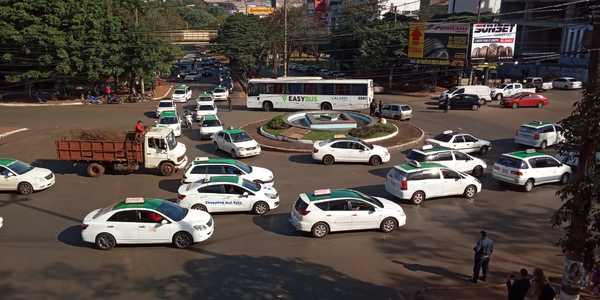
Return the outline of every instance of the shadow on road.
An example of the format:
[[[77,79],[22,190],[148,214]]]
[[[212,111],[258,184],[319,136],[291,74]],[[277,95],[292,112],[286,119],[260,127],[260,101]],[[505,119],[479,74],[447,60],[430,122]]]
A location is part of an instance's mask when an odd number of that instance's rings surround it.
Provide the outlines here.
[[[159,188],[165,191],[173,193],[177,193],[178,191],[179,186],[181,185],[181,181],[178,179],[165,179],[159,181]]]
[[[386,178],[387,174],[391,168],[392,167],[383,167],[381,168],[367,170],[370,174],[384,178]]]
[[[54,173],[59,174],[75,174],[85,176],[85,169],[84,164],[73,165],[73,163],[69,161],[58,160],[52,159],[40,159],[32,162],[31,165],[37,167],[49,169]]]
[[[58,234],[57,239],[61,242],[68,245],[78,247],[90,248],[91,244],[87,243],[82,240],[81,233],[81,227],[78,225],[72,226],[67,228]]]
[[[313,165],[318,164],[318,161],[314,160],[310,154],[293,154],[295,155],[290,155],[288,159],[291,162],[303,164],[309,164]]]
[[[470,279],[470,277],[464,274],[453,272],[445,268],[437,266],[431,266],[414,263],[410,263],[404,262],[397,260],[393,260],[391,261],[397,264],[401,264],[405,268],[413,272],[423,272],[441,276],[442,277],[449,278],[458,281],[465,281]]]
[[[290,213],[280,213],[278,214],[270,214],[261,216],[257,216],[253,217],[253,222],[258,226],[265,231],[271,232],[277,234],[287,236],[302,236],[302,233],[298,231],[292,226],[288,220]]]
[[[146,117],[151,119],[155,119],[157,118],[156,113],[155,111],[147,111],[149,112],[144,112],[144,116],[146,116]],[[150,124],[153,125],[153,124],[154,123]]]

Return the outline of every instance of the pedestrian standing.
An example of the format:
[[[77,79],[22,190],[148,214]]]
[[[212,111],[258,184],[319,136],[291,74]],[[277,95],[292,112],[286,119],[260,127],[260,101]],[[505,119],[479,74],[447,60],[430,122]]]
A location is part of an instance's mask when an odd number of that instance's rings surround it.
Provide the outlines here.
[[[545,276],[543,271],[539,268],[535,268],[534,270],[532,283],[531,286],[530,291],[528,294],[528,298],[532,300],[554,300],[556,296],[556,293],[549,282]]]
[[[448,99],[450,98],[446,99],[444,107],[444,109],[446,113],[449,111],[450,107],[450,99]]]
[[[486,281],[490,259],[493,252],[493,241],[487,237],[487,233],[484,231],[480,231],[481,237],[477,242],[474,248],[474,261],[473,276],[472,280],[475,284],[480,279],[479,275],[481,270],[482,274],[481,280]]]
[[[375,101],[372,101],[370,105],[370,116],[375,116],[375,112],[377,108],[377,105]]]
[[[107,98],[107,103],[110,103],[112,99],[112,87],[111,89],[110,84],[106,84],[104,91],[105,94]]]
[[[383,104],[382,100],[379,100],[378,110],[379,116],[380,117],[382,116],[382,112]]]
[[[524,300],[527,295],[531,285],[527,269],[520,269],[520,278],[514,279],[510,285],[506,284],[509,286],[508,299],[511,300]]]

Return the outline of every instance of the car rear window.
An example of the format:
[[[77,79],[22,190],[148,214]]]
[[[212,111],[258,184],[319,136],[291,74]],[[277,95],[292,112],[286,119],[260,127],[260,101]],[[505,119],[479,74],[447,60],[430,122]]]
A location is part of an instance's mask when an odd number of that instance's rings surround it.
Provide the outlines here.
[[[308,207],[308,203],[307,203],[300,198],[298,198],[294,206],[295,209],[298,210],[303,210],[307,208]]]
[[[520,169],[526,169],[528,168],[525,162],[519,159],[507,156],[502,156],[498,159],[497,163],[503,166],[511,168]]]
[[[403,179],[408,177],[408,174],[405,172],[401,170],[394,168],[392,168],[389,172],[389,176],[396,180],[403,180]]]
[[[407,111],[411,110],[411,107],[407,105],[403,105],[402,107],[401,105],[401,110],[403,111]]]
[[[424,162],[428,160],[427,159],[428,157],[423,153],[412,150],[411,151],[407,156],[407,159],[416,161],[420,162]]]
[[[439,134],[433,138],[436,140],[444,142],[449,142],[452,138],[454,136],[447,134]]]
[[[537,129],[532,127],[526,126],[520,126],[519,129],[520,132],[529,133],[534,133],[538,130]]]

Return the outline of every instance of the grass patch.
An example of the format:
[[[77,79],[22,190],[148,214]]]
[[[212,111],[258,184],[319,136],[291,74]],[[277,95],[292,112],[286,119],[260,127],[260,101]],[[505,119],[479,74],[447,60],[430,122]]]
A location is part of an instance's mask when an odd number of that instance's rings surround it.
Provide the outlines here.
[[[379,137],[394,133],[397,129],[390,123],[382,124],[380,123],[374,124],[376,125],[360,128],[356,128],[349,131],[349,135],[355,137],[364,139],[373,138]]]
[[[304,135],[304,139],[311,140],[321,140],[332,139],[337,134],[344,134],[344,132],[323,131],[317,130],[313,130]]]
[[[273,135],[281,135],[282,133],[285,129],[274,129],[269,127],[265,125],[262,128],[264,131]]]
[[[282,115],[278,115],[273,118],[268,122],[267,121],[266,127],[271,129],[278,130],[286,129],[290,127],[285,121]]]

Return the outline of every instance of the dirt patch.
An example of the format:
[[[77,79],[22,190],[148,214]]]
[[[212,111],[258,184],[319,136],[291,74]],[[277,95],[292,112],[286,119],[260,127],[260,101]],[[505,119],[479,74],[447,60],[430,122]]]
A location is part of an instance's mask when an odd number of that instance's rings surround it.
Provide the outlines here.
[[[125,139],[126,133],[122,131],[111,129],[75,129],[69,131],[65,137],[66,139],[85,140],[96,140],[117,141],[121,141]]]

